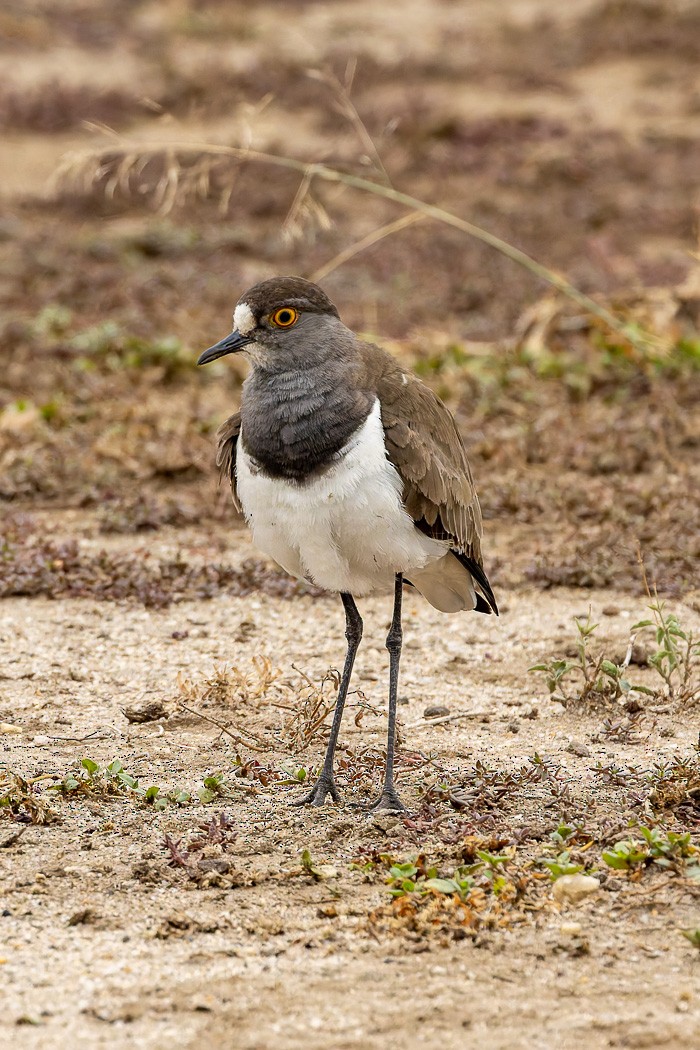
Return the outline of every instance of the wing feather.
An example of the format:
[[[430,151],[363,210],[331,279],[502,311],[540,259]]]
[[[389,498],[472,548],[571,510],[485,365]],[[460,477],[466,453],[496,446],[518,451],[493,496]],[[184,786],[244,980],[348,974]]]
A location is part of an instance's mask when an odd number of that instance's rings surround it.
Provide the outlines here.
[[[237,494],[236,471],[236,464],[237,444],[241,427],[241,415],[239,411],[227,419],[221,426],[217,432],[218,444],[216,462],[221,480],[226,479],[231,487],[233,503],[240,514],[242,510]]]
[[[394,358],[375,347],[362,344],[361,359],[365,377],[377,391],[381,404],[387,456],[398,472],[404,484],[403,497],[406,508],[419,529],[434,537],[449,542],[453,552],[471,573],[488,606],[497,611],[496,601],[483,569],[481,549],[482,521],[481,509],[465,448],[453,417],[442,401],[419,378],[403,369]]]

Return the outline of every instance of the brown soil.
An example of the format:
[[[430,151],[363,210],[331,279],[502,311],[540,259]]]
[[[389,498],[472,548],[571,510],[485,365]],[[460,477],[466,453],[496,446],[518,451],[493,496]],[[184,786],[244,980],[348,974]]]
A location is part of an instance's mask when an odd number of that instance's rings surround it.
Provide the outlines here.
[[[654,636],[640,633],[627,676],[648,690],[613,699],[568,678],[569,704],[557,703],[532,665],[577,657],[575,615],[600,623],[589,651],[621,665],[633,623],[649,615],[638,557],[684,631],[700,632],[698,367],[697,172],[700,167],[700,6],[693,0],[431,3],[230,3],[163,0],[150,4],[34,0],[0,14],[0,124],[11,147],[0,155],[0,293],[3,303],[0,403],[0,799],[1,1044],[45,1050],[79,1040],[101,1047],[381,1048],[418,1039],[427,1047],[699,1047],[698,949],[681,932],[700,928],[698,662],[672,697],[649,662]],[[440,204],[506,238],[659,338],[652,350],[635,349],[491,249],[437,224],[418,223],[362,252],[323,280],[348,323],[384,343],[448,401],[467,441],[484,508],[486,564],[503,616],[446,618],[407,593],[401,689],[399,775],[410,816],[370,818],[365,807],[378,789],[384,750],[387,600],[364,601],[365,635],[338,755],[342,804],[311,812],[288,805],[320,762],[344,643],[340,602],[289,580],[255,550],[214,475],[214,429],[237,404],[244,366],[228,362],[198,374],[192,361],[227,328],[233,303],[252,281],[279,271],[309,274],[399,212],[385,201],[323,185],[290,217],[299,176],[215,164],[206,192],[158,200],[159,160],[125,186],[45,185],[66,150],[121,147],[83,122],[105,123],[127,143],[214,142],[252,145],[377,177],[360,128],[341,109],[325,70],[341,78],[357,59],[351,98],[396,187]],[[476,865],[465,901],[436,891],[391,899],[389,866],[415,859],[418,875]],[[615,871],[602,855],[641,827],[691,837],[683,849]],[[542,862],[564,851],[601,881],[600,891],[577,905],[561,899]],[[561,823],[580,829],[564,847],[550,838]],[[476,851],[507,857],[493,877]],[[103,772],[115,757],[136,782]],[[225,214],[220,197],[237,175]],[[91,780],[81,759],[101,765]]]

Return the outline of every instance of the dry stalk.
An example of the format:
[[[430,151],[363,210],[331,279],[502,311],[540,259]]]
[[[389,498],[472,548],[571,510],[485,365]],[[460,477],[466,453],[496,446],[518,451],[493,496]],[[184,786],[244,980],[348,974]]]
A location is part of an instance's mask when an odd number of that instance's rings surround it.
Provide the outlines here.
[[[233,740],[237,747],[242,745],[257,752],[266,752],[270,750],[270,743],[248,730],[242,728],[232,729],[230,724],[226,724],[211,716],[203,713],[192,708],[180,701],[178,705],[180,709],[209,724],[213,725]]]
[[[301,173],[310,187],[315,179],[330,183],[340,184],[381,197],[456,229],[491,247],[580,305],[639,351],[644,352],[659,341],[650,333],[635,330],[573,285],[563,276],[540,263],[521,250],[486,230],[442,208],[367,178],[338,170],[321,163],[309,163],[286,156],[232,146],[173,142],[168,144],[138,144],[118,150],[90,151],[68,154],[51,181],[52,187],[72,186],[87,194],[101,184],[104,192],[110,197],[118,191],[128,197],[132,192],[132,178],[146,178],[149,162],[159,160],[165,165],[154,180],[153,191],[162,208],[172,209],[176,199],[200,194],[203,185],[209,185],[204,175],[210,173],[215,159],[225,159],[273,166]]]
[[[317,282],[361,252],[379,242],[385,238],[424,220],[425,216],[418,212],[410,212],[401,217],[376,229],[343,250],[311,274],[309,280]]]
[[[303,752],[314,740],[321,731],[327,717],[334,708],[336,698],[330,699],[324,696],[324,688],[330,681],[336,694],[340,683],[340,676],[336,670],[330,669],[317,687],[303,672],[299,672],[311,687],[311,691],[303,698],[296,697],[295,706],[291,708],[292,715],[283,726],[283,735],[285,742],[291,751],[296,754]]]
[[[347,64],[344,83],[330,70],[308,70],[307,75],[311,78],[319,81],[327,86],[333,95],[337,112],[348,121],[354,130],[362,147],[364,148],[366,157],[362,158],[373,165],[384,183],[391,187],[392,183],[375,143],[354,104],[351,97],[351,91],[357,65],[356,59],[351,59]]]

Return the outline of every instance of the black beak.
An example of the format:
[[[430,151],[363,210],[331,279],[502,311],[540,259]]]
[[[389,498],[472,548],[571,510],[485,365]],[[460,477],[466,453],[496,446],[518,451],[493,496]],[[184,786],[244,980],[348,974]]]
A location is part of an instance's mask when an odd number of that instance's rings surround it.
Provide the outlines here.
[[[232,353],[238,352],[253,340],[249,337],[242,336],[239,332],[234,331],[214,345],[209,348],[202,353],[197,362],[198,365],[204,365]]]

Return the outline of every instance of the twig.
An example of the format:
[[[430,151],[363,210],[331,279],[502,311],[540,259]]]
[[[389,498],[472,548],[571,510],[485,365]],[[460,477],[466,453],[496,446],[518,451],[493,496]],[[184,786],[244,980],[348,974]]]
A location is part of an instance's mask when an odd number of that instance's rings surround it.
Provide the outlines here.
[[[16,843],[28,828],[33,825],[27,824],[22,825],[6,839],[0,843],[0,849],[8,848]]]
[[[614,912],[617,918],[629,913],[637,907],[648,906],[648,902],[644,900],[651,894],[654,894],[660,890],[675,884],[679,889],[678,882],[678,876],[674,875],[656,883],[657,884],[647,887],[640,887],[634,895],[634,899],[626,903]]]
[[[97,729],[82,737],[60,736],[49,736],[49,740],[71,742],[83,742],[93,740],[110,739],[111,733],[101,729]]]
[[[320,267],[310,275],[310,281],[317,282],[321,280],[334,270],[348,261],[356,255],[387,237],[425,219],[424,215],[419,212],[410,212],[398,219],[384,225],[373,231],[346,248]]]
[[[193,715],[201,720],[211,724],[218,728],[222,732],[227,735],[237,744],[243,744],[252,750],[263,753],[269,750],[269,746],[259,738],[242,729],[238,731],[239,735],[233,732],[225,725],[213,717],[204,714],[190,707],[179,701],[179,708]],[[257,743],[255,745],[248,740],[244,739],[244,736],[252,737]]]
[[[176,154],[200,158],[204,155],[234,158],[243,161],[266,164],[297,172],[332,183],[339,183],[385,198],[461,231],[493,248],[579,304],[640,351],[644,351],[656,341],[650,333],[638,334],[608,310],[580,291],[564,277],[540,263],[519,249],[486,230],[444,209],[372,180],[335,169],[320,163],[309,163],[289,157],[232,146],[173,142],[168,144],[148,145],[135,144],[130,152],[125,148],[115,176],[110,180],[109,189],[112,193],[119,186],[128,188],[128,175],[139,160],[145,162],[151,157],[163,154],[171,162]],[[68,154],[50,182],[54,187],[72,179],[87,188],[110,171],[109,164],[118,162],[113,152],[108,150]],[[174,177],[168,172],[166,183],[171,186]],[[93,165],[92,175],[88,178],[89,165]]]
[[[438,718],[423,718],[418,721],[406,725],[405,728],[410,729],[422,726],[430,726],[447,723],[463,719],[477,719],[485,717],[488,713],[481,711],[475,712],[465,712],[437,717]]]
[[[346,118],[355,131],[371,162],[379,175],[387,186],[391,187],[392,183],[375,143],[351,98],[350,92],[356,69],[356,61],[354,58],[348,65],[346,72],[346,84],[342,83],[337,76],[330,71],[308,70],[307,75],[312,79],[318,80],[327,85],[335,97],[336,105],[340,114]]]

